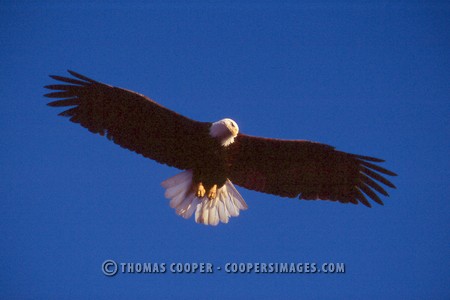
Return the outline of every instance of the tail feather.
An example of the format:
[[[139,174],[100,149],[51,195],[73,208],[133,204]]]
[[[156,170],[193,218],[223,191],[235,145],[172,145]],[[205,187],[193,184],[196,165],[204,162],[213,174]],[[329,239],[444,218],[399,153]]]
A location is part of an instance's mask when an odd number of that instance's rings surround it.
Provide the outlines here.
[[[171,208],[177,209],[182,203],[185,198],[185,197],[184,193],[180,193],[173,198],[172,199],[169,204]]]
[[[213,200],[209,200],[206,196],[201,198],[196,197],[194,191],[191,189],[193,181],[192,179],[193,175],[191,169],[171,177],[160,184],[166,189],[165,197],[171,200],[170,207],[174,208],[177,214],[186,219],[190,218],[195,213],[195,222],[203,224],[217,226],[219,222],[228,223],[230,217],[235,217],[239,215],[240,210],[246,210],[248,207],[244,200],[229,179],[224,186],[217,190],[217,197]]]
[[[218,225],[219,221],[218,209],[217,206],[213,206],[210,208],[209,217],[209,224],[214,226]]]
[[[218,209],[220,221],[223,223],[228,223],[230,215],[228,212],[228,211],[225,206],[224,201],[225,200],[221,199],[220,200],[218,203]]]
[[[168,179],[161,183],[161,184],[165,189],[166,187],[165,197],[169,199],[171,199],[176,196],[182,192],[186,191],[188,187],[190,187],[192,183],[192,172],[182,172]]]
[[[200,203],[199,199],[192,194],[192,200],[190,204],[183,210],[179,209],[176,210],[176,213],[186,219],[190,218],[196,210],[198,203]]]
[[[231,195],[231,197],[238,208],[242,210],[246,210],[248,207],[245,201],[237,190],[231,182],[227,178],[227,183],[229,183],[228,188],[229,192]]]

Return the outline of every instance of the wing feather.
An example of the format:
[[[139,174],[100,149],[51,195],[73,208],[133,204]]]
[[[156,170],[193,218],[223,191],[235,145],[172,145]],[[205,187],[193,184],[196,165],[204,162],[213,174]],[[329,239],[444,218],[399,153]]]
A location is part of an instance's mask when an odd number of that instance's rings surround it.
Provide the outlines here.
[[[76,85],[80,85],[83,86],[89,84],[89,83],[71,78],[54,75],[50,75],[50,77],[54,79],[59,81],[68,83]]]
[[[371,207],[372,207],[370,203],[369,203],[367,199],[358,187],[357,189],[356,187],[355,192],[355,199],[359,201],[364,205],[370,208]]]
[[[361,171],[364,173],[368,176],[382,183],[387,186],[391,187],[392,188],[397,188],[391,182],[383,177],[379,174],[365,167],[361,167]]]
[[[370,168],[386,175],[392,176],[396,176],[397,175],[393,172],[381,167],[368,162],[367,161],[359,160],[360,164]]]
[[[69,117],[72,122],[77,123],[94,133],[104,135],[118,145],[131,150],[162,163],[182,169],[195,168],[206,147],[205,139],[209,138],[209,123],[194,121],[163,107],[152,100],[138,93],[104,84],[72,71],[68,71],[74,78],[51,75],[50,77],[66,84],[52,84],[45,87],[53,92],[44,95],[47,97],[60,99],[47,104],[54,107],[67,107],[68,109],[58,114],[62,116]]]
[[[382,187],[377,183],[369,177],[362,173],[359,174],[361,175],[359,175],[362,181],[363,182],[381,194],[385,195],[383,196],[388,196],[388,194],[384,189],[383,187]]]
[[[263,138],[240,134],[229,148],[230,180],[234,183],[248,189],[281,196],[309,200],[329,200],[344,203],[361,203],[371,208],[371,206],[365,195],[379,204],[384,204],[375,191],[385,196],[389,195],[378,182],[395,189],[393,184],[383,176],[395,176],[396,174],[375,164],[384,161],[374,157],[352,154],[336,150],[333,146],[302,140],[284,140]]]

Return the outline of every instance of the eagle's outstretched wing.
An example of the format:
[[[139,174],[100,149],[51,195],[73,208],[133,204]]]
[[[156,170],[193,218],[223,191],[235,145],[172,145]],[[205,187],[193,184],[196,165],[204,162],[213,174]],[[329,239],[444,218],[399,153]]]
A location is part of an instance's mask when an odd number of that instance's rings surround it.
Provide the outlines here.
[[[269,139],[240,134],[230,148],[230,180],[234,183],[248,189],[281,196],[309,200],[322,199],[356,204],[360,202],[369,207],[371,206],[367,200],[366,195],[379,204],[383,203],[375,191],[388,197],[388,194],[379,183],[395,188],[393,184],[382,176],[386,175],[395,176],[396,174],[375,164],[384,161],[376,158],[351,154],[335,150],[334,147],[309,141]]]
[[[50,98],[62,98],[47,105],[57,107],[72,107],[58,114],[62,116],[69,117],[71,122],[78,123],[92,132],[104,135],[115,143],[159,162],[182,169],[187,169],[195,167],[196,161],[204,153],[205,140],[209,135],[210,123],[206,123],[194,121],[165,108],[143,95],[130,91],[98,82],[77,73],[70,71],[68,72],[76,78],[70,78],[58,76],[49,76],[63,83],[45,86],[48,89],[57,91],[44,95]]]

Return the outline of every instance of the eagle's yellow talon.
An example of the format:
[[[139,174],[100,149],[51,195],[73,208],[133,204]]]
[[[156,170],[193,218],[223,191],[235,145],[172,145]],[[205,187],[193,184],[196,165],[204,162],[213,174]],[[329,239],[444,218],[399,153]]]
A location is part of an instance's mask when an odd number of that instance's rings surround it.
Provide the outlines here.
[[[216,198],[217,190],[217,186],[215,183],[211,188],[208,193],[208,199],[211,200],[215,199]]]
[[[201,198],[205,196],[206,191],[202,183],[203,182],[199,182],[196,187],[196,197]]]

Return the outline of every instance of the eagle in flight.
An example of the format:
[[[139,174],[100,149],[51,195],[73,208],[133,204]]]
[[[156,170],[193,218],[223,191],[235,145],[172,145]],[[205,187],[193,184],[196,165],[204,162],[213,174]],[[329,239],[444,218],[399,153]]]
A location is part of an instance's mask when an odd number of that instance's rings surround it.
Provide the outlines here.
[[[216,225],[220,222],[228,223],[230,217],[238,216],[240,211],[248,208],[246,203],[233,184],[252,190],[285,197],[307,200],[326,200],[356,204],[361,203],[371,208],[368,198],[380,204],[384,204],[377,193],[388,196],[382,185],[396,188],[385,176],[396,176],[396,174],[376,164],[384,161],[378,158],[352,154],[340,151],[329,145],[303,140],[286,140],[258,137],[239,133],[239,128],[235,121],[227,118],[212,123],[195,121],[170,110],[141,94],[99,82],[69,70],[73,78],[50,75],[60,83],[44,86],[53,91],[45,97],[60,99],[47,104],[53,107],[62,107],[69,108],[58,114],[86,128],[91,132],[106,137],[121,146],[158,162],[184,171],[162,182],[166,198],[170,199],[170,206],[175,209],[177,214],[187,219],[195,213],[195,222],[207,225]]]

